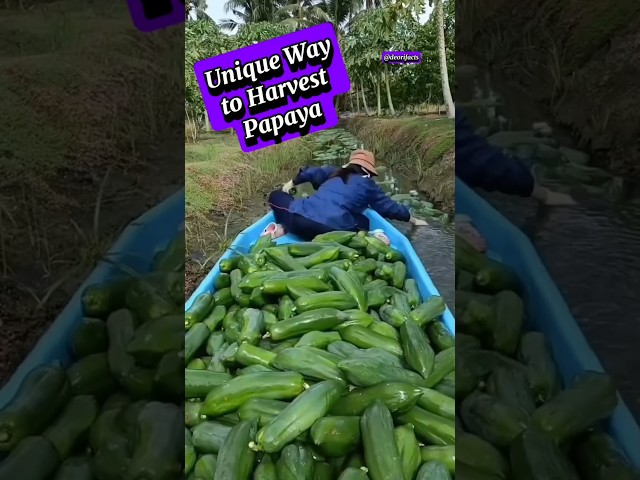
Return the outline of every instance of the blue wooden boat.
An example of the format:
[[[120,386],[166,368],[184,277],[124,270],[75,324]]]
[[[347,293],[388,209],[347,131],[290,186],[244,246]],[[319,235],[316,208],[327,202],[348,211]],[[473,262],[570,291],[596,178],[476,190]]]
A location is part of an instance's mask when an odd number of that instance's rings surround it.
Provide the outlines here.
[[[420,292],[423,299],[433,296],[440,296],[439,292],[429,276],[424,266],[407,238],[390,223],[374,211],[368,209],[365,213],[369,219],[371,229],[382,229],[390,240],[391,245],[400,251],[405,255],[408,275],[416,280]],[[247,253],[250,248],[260,236],[268,224],[275,221],[272,213],[269,213],[244,230],[238,235],[229,248],[194,292],[185,305],[185,310],[189,308],[196,296],[201,293],[214,291],[214,281],[220,274],[219,264],[221,260],[241,253]],[[448,307],[441,317],[450,333],[455,334],[455,320]],[[276,240],[278,244],[299,243],[300,239],[294,235],[288,234]]]
[[[82,320],[81,294],[88,285],[107,281],[123,274],[116,265],[123,265],[138,272],[148,272],[152,267],[154,255],[167,247],[184,226],[184,189],[170,197],[129,224],[116,242],[106,255],[111,262],[103,262],[92,272],[26,358],[18,368],[9,381],[0,391],[0,409],[4,407],[13,397],[27,374],[39,366],[56,361],[66,365],[71,364],[70,337]]]
[[[460,180],[456,178],[456,213],[468,216],[476,228],[485,238],[489,247],[489,256],[506,264],[514,269],[523,283],[528,327],[542,332],[546,337],[551,347],[556,363],[565,382],[571,382],[576,375],[585,370],[604,371],[598,359],[588,344],[580,328],[528,238],[516,227]],[[617,441],[635,467],[640,468],[640,430],[624,401],[620,397],[618,405],[606,426],[609,432]]]

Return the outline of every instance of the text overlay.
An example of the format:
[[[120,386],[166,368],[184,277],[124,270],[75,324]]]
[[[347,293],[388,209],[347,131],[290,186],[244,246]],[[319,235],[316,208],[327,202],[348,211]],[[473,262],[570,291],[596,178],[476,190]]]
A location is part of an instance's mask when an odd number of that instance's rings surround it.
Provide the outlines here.
[[[243,151],[248,152],[336,126],[338,122],[337,112],[333,104],[334,97],[350,91],[350,83],[332,24],[326,23],[197,62],[194,68],[212,128],[216,130],[235,129]]]

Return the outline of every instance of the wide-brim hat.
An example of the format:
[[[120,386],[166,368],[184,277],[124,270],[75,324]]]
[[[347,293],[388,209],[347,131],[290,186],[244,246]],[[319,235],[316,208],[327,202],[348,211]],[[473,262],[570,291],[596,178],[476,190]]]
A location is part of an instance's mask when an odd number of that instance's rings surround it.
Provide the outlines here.
[[[358,165],[365,169],[372,174],[377,176],[378,174],[375,165],[375,158],[373,153],[369,151],[361,149],[359,149],[352,152],[348,163]]]

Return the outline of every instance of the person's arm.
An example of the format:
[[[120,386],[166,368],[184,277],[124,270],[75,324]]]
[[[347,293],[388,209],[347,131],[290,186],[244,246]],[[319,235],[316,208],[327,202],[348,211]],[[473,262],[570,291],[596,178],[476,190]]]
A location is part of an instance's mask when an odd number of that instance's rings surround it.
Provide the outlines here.
[[[317,190],[329,177],[333,173],[338,169],[332,166],[326,167],[304,167],[300,169],[298,175],[293,180],[293,185],[297,185],[308,182],[312,184],[313,188]]]
[[[408,208],[396,202],[387,196],[379,186],[373,182],[372,183],[369,202],[370,207],[382,216],[386,218],[391,219],[408,222],[412,220],[412,217]]]
[[[472,188],[479,188],[489,191],[498,191],[502,193],[530,197],[534,192],[535,180],[528,166],[517,159],[505,155],[502,150],[490,144],[482,136],[477,135],[469,123],[459,114],[456,118],[455,144],[456,154],[456,175],[463,181]]]

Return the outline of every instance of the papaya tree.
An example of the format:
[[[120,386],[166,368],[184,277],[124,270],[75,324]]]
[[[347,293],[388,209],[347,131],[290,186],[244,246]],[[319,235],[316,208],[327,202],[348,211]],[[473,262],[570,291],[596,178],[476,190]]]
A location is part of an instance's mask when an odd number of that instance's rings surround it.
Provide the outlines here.
[[[222,32],[221,28],[213,22],[205,20],[196,20],[185,24],[185,117],[191,133],[191,140],[196,142],[198,133],[203,126],[209,126],[202,97],[193,68],[196,62],[253,44],[291,33],[292,29],[285,25],[281,25],[268,22],[252,23],[238,26],[238,31],[236,35],[227,35]]]
[[[369,80],[369,71],[371,59],[367,57],[367,46],[364,37],[353,34],[350,34],[342,39],[341,48],[347,69],[352,85],[356,91],[356,95],[361,94],[365,113],[369,117],[370,111],[367,103],[366,94],[366,86]]]

